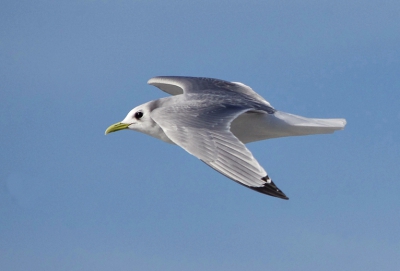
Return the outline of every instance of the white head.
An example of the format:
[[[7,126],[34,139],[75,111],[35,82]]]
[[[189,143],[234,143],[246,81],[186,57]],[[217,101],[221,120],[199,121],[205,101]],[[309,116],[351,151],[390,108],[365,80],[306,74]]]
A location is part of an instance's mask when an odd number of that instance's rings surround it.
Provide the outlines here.
[[[128,129],[144,133],[162,140],[171,143],[169,139],[165,134],[161,128],[151,117],[151,111],[157,107],[157,101],[150,101],[150,102],[143,104],[132,109],[122,121],[114,124],[108,127],[105,132],[106,135],[110,133],[115,132],[121,130]]]

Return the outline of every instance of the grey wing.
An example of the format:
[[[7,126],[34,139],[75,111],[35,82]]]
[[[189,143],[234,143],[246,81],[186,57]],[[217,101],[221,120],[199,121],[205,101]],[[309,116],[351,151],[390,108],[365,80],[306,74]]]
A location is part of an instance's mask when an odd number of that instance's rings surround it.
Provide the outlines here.
[[[157,76],[159,77],[154,77],[149,80],[148,84],[155,86],[167,93],[173,95],[177,95],[185,93],[200,93],[205,90],[226,90],[235,92],[245,94],[260,102],[264,103],[271,107],[273,107],[265,99],[248,86],[244,84],[237,82],[230,82],[218,79],[211,78],[197,77],[169,76]]]
[[[151,116],[156,123],[163,129],[165,133],[173,142],[201,160],[214,169],[231,179],[243,185],[262,193],[281,198],[288,199],[284,193],[276,187],[265,171],[242,142],[235,137],[231,132],[229,128],[231,121],[239,115],[247,110],[233,107],[214,106],[203,109],[171,106],[156,109],[152,111]]]

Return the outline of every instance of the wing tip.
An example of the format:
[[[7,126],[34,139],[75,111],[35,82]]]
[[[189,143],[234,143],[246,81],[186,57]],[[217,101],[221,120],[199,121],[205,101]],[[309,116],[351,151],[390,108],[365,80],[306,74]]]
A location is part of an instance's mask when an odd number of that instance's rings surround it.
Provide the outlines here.
[[[157,83],[158,79],[160,79],[160,76],[156,76],[151,78],[147,81],[147,84],[151,85],[155,85],[153,84]]]
[[[262,178],[262,180],[266,182],[263,186],[259,187],[249,187],[252,189],[258,192],[271,196],[287,200],[289,199],[274,183],[270,178],[268,175]]]
[[[147,84],[154,86],[167,93],[171,95],[176,95],[183,94],[185,87],[185,85],[175,80],[180,77],[174,76],[157,76],[150,78],[147,82]]]
[[[151,78],[147,81],[147,84],[152,85],[163,83],[170,83],[167,81],[174,79],[176,79],[177,76],[155,76]]]

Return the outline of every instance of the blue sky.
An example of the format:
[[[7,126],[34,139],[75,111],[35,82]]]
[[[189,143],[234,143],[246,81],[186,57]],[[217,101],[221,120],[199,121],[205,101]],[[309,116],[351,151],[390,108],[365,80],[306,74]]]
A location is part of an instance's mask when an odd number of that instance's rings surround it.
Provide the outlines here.
[[[400,268],[400,141],[400,79],[400,4],[396,1],[98,1],[5,1],[0,4],[0,230],[0,269],[5,270],[396,270]],[[252,143],[248,147],[275,182],[291,199],[286,201],[262,195],[235,183],[214,171],[180,148],[138,133],[124,131],[104,136],[104,130],[111,124],[123,119],[128,111],[137,105],[167,95],[146,83],[149,78],[159,75],[204,76],[242,82],[250,86],[279,110],[309,117],[348,119],[347,129],[330,135],[284,138]]]

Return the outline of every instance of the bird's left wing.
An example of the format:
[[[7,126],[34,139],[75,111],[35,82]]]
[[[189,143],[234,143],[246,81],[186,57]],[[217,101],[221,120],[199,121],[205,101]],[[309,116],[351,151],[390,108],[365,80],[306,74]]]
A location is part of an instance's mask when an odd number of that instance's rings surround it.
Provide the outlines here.
[[[230,123],[239,115],[249,110],[249,109],[234,106],[220,105],[201,107],[186,105],[176,106],[162,107],[152,111],[151,116],[156,123],[162,128],[165,133],[173,142],[201,160],[214,169],[231,179],[241,184],[259,192],[284,199],[288,199],[284,193],[276,187],[265,171],[241,141],[234,136],[230,130]]]

